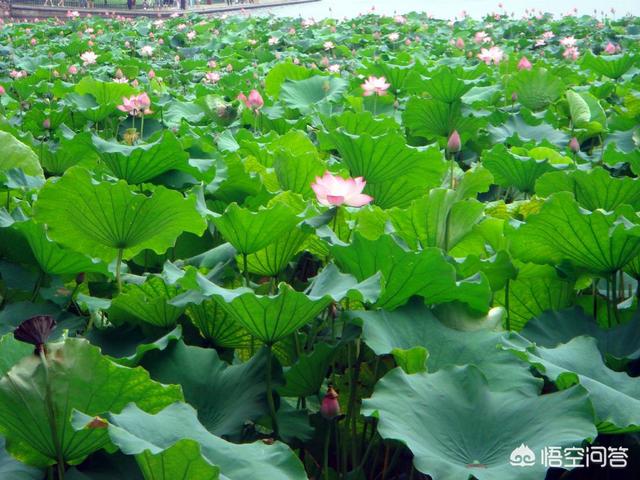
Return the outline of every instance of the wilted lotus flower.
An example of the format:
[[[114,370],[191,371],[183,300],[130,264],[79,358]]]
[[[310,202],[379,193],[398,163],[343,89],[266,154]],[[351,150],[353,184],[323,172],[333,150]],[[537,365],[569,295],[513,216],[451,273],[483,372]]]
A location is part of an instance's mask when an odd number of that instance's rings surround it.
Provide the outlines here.
[[[237,98],[243,102],[247,108],[255,112],[264,106],[264,101],[261,95],[257,90],[254,89],[250,92],[248,98],[244,93],[240,93]]]
[[[530,61],[528,60],[526,56],[523,56],[520,60],[517,66],[518,70],[530,70],[532,69],[532,65]]]
[[[24,321],[18,326],[14,332],[14,336],[17,340],[34,345],[37,353],[41,352],[51,332],[56,324],[54,318],[48,315],[38,315],[30,318]]]
[[[128,98],[123,97],[123,103],[117,107],[121,111],[129,114],[133,116],[139,116],[151,114],[152,112],[149,108],[151,104],[150,98],[148,96],[146,92],[139,95],[133,95]]]
[[[326,206],[334,206],[345,205],[353,207],[360,207],[368,204],[374,199],[370,196],[362,193],[362,191],[366,185],[366,181],[361,177],[345,179],[339,176],[327,172],[321,177],[316,177],[315,181],[311,186],[315,193],[319,203]]]
[[[461,142],[461,138],[457,130],[454,130],[451,134],[448,140],[447,145],[447,150],[452,153],[456,153],[460,151],[462,143]]]
[[[504,56],[504,52],[500,48],[496,46],[492,46],[492,47],[488,49],[484,48],[481,49],[481,53],[476,56],[487,65],[493,63],[497,66],[502,60]]]
[[[574,153],[578,153],[580,150],[580,146],[579,142],[576,137],[572,137],[568,145],[570,150]]]
[[[131,146],[132,145],[138,140],[140,136],[138,131],[134,128],[130,128],[126,129],[123,135],[123,140],[124,138],[125,143]]]
[[[365,82],[362,86],[363,92],[363,96],[370,96],[374,94],[381,96],[386,95],[386,91],[390,86],[390,84],[386,82],[386,77],[381,77],[369,76]]]
[[[93,64],[95,64],[97,59],[97,55],[93,52],[92,51],[88,51],[83,53],[80,57],[83,62],[83,65],[86,66]]]
[[[340,415],[340,405],[338,399],[338,394],[334,389],[332,385],[329,385],[326,393],[322,401],[320,412],[322,416],[326,419],[331,420]]]

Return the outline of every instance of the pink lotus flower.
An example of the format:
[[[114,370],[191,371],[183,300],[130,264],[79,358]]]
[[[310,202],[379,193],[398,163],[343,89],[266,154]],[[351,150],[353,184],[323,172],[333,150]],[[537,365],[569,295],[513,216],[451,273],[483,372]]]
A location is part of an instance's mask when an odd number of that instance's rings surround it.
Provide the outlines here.
[[[133,116],[139,116],[151,114],[152,112],[149,108],[151,104],[150,99],[146,92],[138,95],[133,95],[128,98],[123,97],[123,103],[117,107],[121,111],[129,114]]]
[[[187,33],[187,39],[191,41],[195,39],[197,34],[196,33],[195,31],[191,31]]]
[[[528,60],[526,56],[523,56],[520,60],[517,66],[518,70],[530,70],[532,69],[532,65],[530,61]]]
[[[271,46],[276,45],[278,42],[278,38],[277,38],[273,36],[268,39],[268,44]]]
[[[618,47],[611,42],[608,42],[608,43],[604,49],[604,51],[608,54],[615,54],[618,50],[619,47]]]
[[[545,31],[542,36],[545,40],[549,40],[555,37],[555,34],[551,31]]]
[[[72,65],[68,67],[68,70],[67,70],[70,75],[74,75],[78,73],[78,68],[74,65]]]
[[[154,70],[152,68],[148,73],[148,78],[150,79],[154,79],[156,76],[156,74]]]
[[[568,47],[564,50],[563,54],[563,58],[573,60],[577,60],[579,56],[579,52],[578,47],[572,46],[573,47]]]
[[[386,95],[386,91],[390,86],[390,84],[386,82],[386,77],[381,77],[369,76],[362,86],[363,92],[363,96],[370,96],[375,94],[379,96]]]
[[[4,87],[0,85],[0,96],[5,95],[6,93],[6,91]]]
[[[569,36],[564,38],[560,40],[560,44],[564,47],[573,47],[575,46],[577,41],[573,36]]]
[[[345,179],[326,171],[322,177],[316,177],[315,181],[311,186],[315,193],[319,203],[326,206],[334,206],[345,205],[353,207],[360,207],[368,204],[374,199],[370,196],[362,193],[362,191],[366,185],[366,181],[361,177]]]
[[[487,65],[493,63],[497,65],[501,62],[504,57],[504,53],[498,46],[494,46],[488,49],[484,48],[481,49],[481,53],[476,56]]]
[[[145,45],[140,50],[140,52],[141,56],[146,57],[151,57],[153,54],[153,49],[151,46]]]
[[[217,83],[220,79],[221,77],[219,73],[215,72],[207,72],[203,80],[204,83],[208,83],[213,84]]]
[[[475,33],[474,38],[474,42],[477,44],[487,43],[491,42],[491,38],[487,33],[483,31],[480,31]]]
[[[448,140],[447,145],[447,149],[449,152],[456,153],[460,151],[462,143],[461,138],[457,130],[454,130],[451,134]]]
[[[323,46],[324,50],[331,50],[336,47],[335,46],[332,41],[327,41],[323,43]]]
[[[330,384],[327,391],[323,398],[320,410],[321,415],[326,419],[330,420],[340,415],[340,405],[338,399],[338,394]]]
[[[83,53],[79,58],[83,61],[83,65],[86,66],[93,64],[95,64],[97,59],[97,55],[92,51],[88,51]]]
[[[264,101],[261,95],[257,90],[254,89],[250,92],[248,98],[244,93],[240,93],[237,98],[243,102],[247,108],[255,112],[264,106]]]
[[[334,73],[339,73],[340,71],[340,66],[336,64],[331,64],[333,65],[329,65],[328,70],[329,72]]]
[[[77,11],[73,11],[69,10],[68,12],[67,10],[66,16],[69,18],[76,18],[80,16],[79,12]]]
[[[461,50],[465,48],[465,44],[464,40],[460,37],[458,37],[455,43],[456,48],[461,49]]]
[[[398,24],[405,24],[407,21],[406,17],[405,17],[401,15],[395,15],[394,18],[394,22]]]
[[[397,32],[393,32],[389,34],[387,38],[391,41],[393,42],[397,41],[400,37],[398,33]]]

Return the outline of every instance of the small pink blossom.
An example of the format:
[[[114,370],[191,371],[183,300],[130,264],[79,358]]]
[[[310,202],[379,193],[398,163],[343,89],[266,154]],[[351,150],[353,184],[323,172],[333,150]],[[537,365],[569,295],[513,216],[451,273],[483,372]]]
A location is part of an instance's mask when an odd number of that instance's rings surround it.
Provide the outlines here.
[[[133,116],[139,116],[151,114],[152,112],[149,108],[151,104],[151,101],[149,97],[146,92],[138,95],[133,95],[128,98],[122,97],[123,103],[116,108],[121,111],[129,114]]]
[[[528,60],[526,56],[523,56],[520,60],[517,66],[518,70],[530,70],[532,69],[532,65],[530,61]]]
[[[78,73],[78,69],[75,65],[71,65],[70,67],[69,65],[67,72],[71,75],[75,75]]]
[[[96,63],[97,59],[97,55],[92,51],[88,51],[81,54],[80,58],[83,62],[83,65],[86,66],[91,65]]]
[[[455,42],[456,49],[457,48],[461,50],[462,50],[465,48],[465,44],[464,40],[460,37],[459,36]]]
[[[1,85],[0,86],[0,96],[5,95],[6,93],[6,92],[5,88]]]
[[[145,45],[140,50],[140,52],[141,56],[146,57],[151,57],[153,54],[153,49],[151,46]]]
[[[340,71],[340,66],[336,64],[333,64],[328,67],[328,71],[332,73],[339,73]]]
[[[220,79],[221,77],[219,73],[215,72],[207,72],[203,80],[204,83],[208,83],[213,84],[217,83]]]
[[[322,177],[316,177],[315,181],[311,186],[316,195],[317,201],[324,206],[336,206],[343,205],[354,207],[361,207],[370,203],[374,199],[370,196],[362,193],[366,183],[362,177],[351,178],[345,179],[326,171]]]
[[[73,11],[69,10],[68,12],[67,10],[66,16],[69,18],[76,18],[80,16],[79,12],[77,11]]]
[[[571,47],[567,47],[562,54],[565,59],[576,60],[577,60],[579,56],[579,52],[578,47],[573,46]]]
[[[560,40],[560,44],[564,47],[574,47],[576,44],[577,40],[572,36],[568,36]]]
[[[386,91],[390,86],[390,84],[386,82],[386,77],[381,77],[369,76],[362,85],[363,92],[363,96],[370,96],[375,94],[379,96],[386,95]]]
[[[405,17],[401,15],[395,15],[394,18],[394,22],[401,25],[404,24],[406,24],[407,20],[406,17]]]
[[[323,398],[320,410],[321,415],[327,420],[331,420],[340,415],[340,405],[338,399],[338,394],[330,384],[327,391],[327,392]]]
[[[240,93],[237,98],[243,102],[247,108],[255,112],[264,106],[264,101],[261,95],[257,90],[254,89],[250,92],[248,98],[244,93]]]
[[[618,50],[619,47],[618,47],[611,42],[608,42],[605,48],[604,47],[604,52],[611,55],[611,54],[615,54]]]
[[[394,42],[398,40],[400,36],[399,35],[397,32],[391,32],[387,37],[390,41]]]
[[[195,31],[191,31],[186,34],[188,40],[191,41],[195,39],[197,34],[196,33]]]
[[[268,44],[271,46],[273,46],[277,44],[279,40],[278,39],[278,38],[273,36],[268,39]]]
[[[549,40],[555,37],[555,34],[551,31],[545,31],[542,36],[545,40]]]
[[[474,37],[474,41],[476,44],[489,43],[491,42],[491,37],[484,31],[480,31],[475,33]]]
[[[150,79],[154,79],[156,76],[156,74],[154,70],[152,69],[150,70],[149,70],[148,74],[148,78]]]

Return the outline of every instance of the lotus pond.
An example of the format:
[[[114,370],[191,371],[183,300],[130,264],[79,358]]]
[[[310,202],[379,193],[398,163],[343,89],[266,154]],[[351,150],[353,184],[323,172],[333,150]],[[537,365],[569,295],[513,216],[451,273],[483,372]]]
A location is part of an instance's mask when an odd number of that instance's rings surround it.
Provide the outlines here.
[[[388,17],[369,14],[346,21],[241,16],[127,20],[88,18],[70,12],[68,20],[0,24],[0,479],[66,479],[347,479],[520,480],[640,477],[640,318],[638,308],[640,269],[640,21],[637,17],[569,16],[559,20],[537,12],[520,19],[499,12],[483,19],[437,20],[422,14]]]

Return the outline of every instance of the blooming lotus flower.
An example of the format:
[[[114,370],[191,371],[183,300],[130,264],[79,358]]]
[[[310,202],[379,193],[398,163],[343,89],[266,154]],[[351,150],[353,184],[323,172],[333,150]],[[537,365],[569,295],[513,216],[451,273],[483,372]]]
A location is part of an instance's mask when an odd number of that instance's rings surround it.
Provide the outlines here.
[[[560,40],[560,44],[564,47],[574,47],[576,44],[577,40],[572,36],[568,36]]]
[[[474,42],[477,44],[487,43],[491,42],[491,37],[484,31],[480,31],[475,33],[474,38]]]
[[[83,61],[83,65],[86,66],[93,64],[95,64],[97,59],[97,55],[92,51],[88,51],[83,53],[79,58]]]
[[[335,46],[332,41],[327,41],[323,43],[323,46],[324,50],[331,50],[336,47]]]
[[[339,176],[327,172],[321,177],[316,177],[315,181],[311,186],[315,193],[319,203],[326,206],[334,206],[345,205],[353,207],[360,207],[368,204],[374,199],[370,196],[362,193],[362,191],[366,185],[366,181],[361,177],[345,179]]]
[[[72,65],[68,67],[68,70],[67,70],[70,75],[74,75],[78,73],[78,70],[76,66],[74,65]]]
[[[530,61],[528,60],[526,56],[523,56],[520,60],[517,66],[518,70],[530,70],[532,69],[532,65]]]
[[[574,60],[575,62],[579,56],[579,52],[578,47],[569,47],[564,50],[564,51],[562,55],[566,59]]]
[[[264,101],[261,95],[257,90],[254,89],[250,92],[248,98],[244,93],[240,93],[237,98],[243,102],[247,108],[255,112],[264,106]]]
[[[406,17],[405,17],[401,15],[395,15],[394,18],[394,22],[398,24],[405,24],[407,21]]]
[[[608,43],[604,49],[604,51],[608,54],[614,54],[617,52],[618,48],[618,47],[611,42],[608,42]]]
[[[145,45],[140,50],[140,52],[141,56],[148,57],[152,56],[153,54],[153,49],[151,46]]]
[[[460,151],[462,143],[461,138],[457,130],[454,130],[451,134],[448,140],[447,145],[447,149],[449,152],[456,153]]]
[[[555,34],[551,31],[545,31],[542,36],[545,40],[549,40],[555,37]]]
[[[67,17],[70,18],[76,18],[80,16],[79,12],[78,11],[74,11],[68,10],[66,14]]]
[[[326,419],[330,420],[340,415],[340,407],[338,399],[338,394],[330,384],[324,397],[320,408],[320,412],[322,416]]]
[[[277,44],[279,40],[275,37],[273,36],[268,39],[268,43],[271,47],[272,46]]]
[[[493,63],[497,66],[504,57],[504,53],[498,46],[494,46],[488,49],[484,48],[481,49],[481,53],[478,54],[477,57],[488,65]]]
[[[148,96],[146,92],[139,95],[133,95],[128,98],[123,97],[123,103],[117,107],[121,111],[129,114],[133,116],[139,116],[151,114],[152,112],[149,108],[151,104],[150,98]]]
[[[398,40],[399,39],[399,35],[397,32],[393,32],[389,34],[387,38],[391,41],[393,42]]]
[[[204,77],[203,82],[213,84],[217,83],[220,79],[221,77],[219,73],[215,72],[207,72]]]
[[[340,66],[336,64],[333,64],[328,67],[328,71],[332,73],[339,73],[340,71]]]
[[[362,86],[363,92],[363,96],[370,96],[375,94],[379,96],[386,95],[386,91],[390,86],[390,84],[386,82],[386,77],[381,77],[369,76]]]
[[[186,34],[188,40],[191,41],[195,39],[197,34],[196,33],[195,31],[191,31]]]

